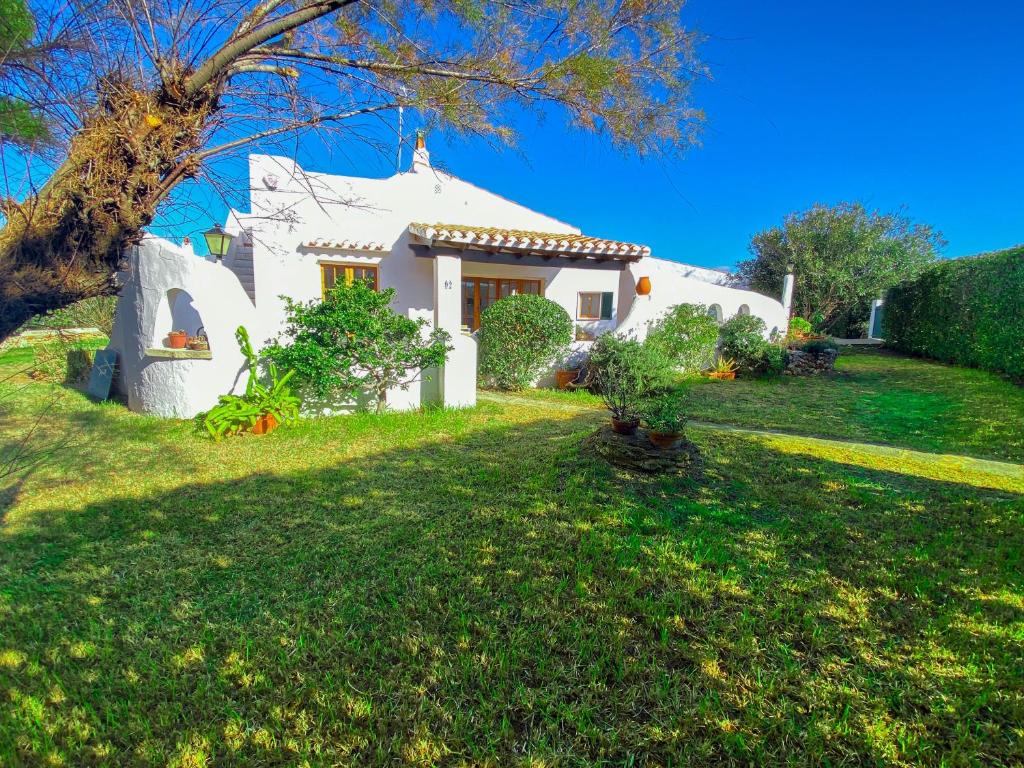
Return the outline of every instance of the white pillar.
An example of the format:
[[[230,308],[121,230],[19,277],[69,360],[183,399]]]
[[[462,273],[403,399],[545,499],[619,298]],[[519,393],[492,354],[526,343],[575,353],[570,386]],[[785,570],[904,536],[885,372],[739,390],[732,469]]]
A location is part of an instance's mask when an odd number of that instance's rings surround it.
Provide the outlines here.
[[[793,272],[789,272],[784,276],[783,292],[781,302],[788,318],[791,312],[795,280]]]
[[[435,255],[433,268],[434,282],[434,326],[449,332],[453,348],[444,366],[439,371],[439,389],[442,404],[447,407],[470,407],[476,405],[477,356],[476,340],[462,333],[461,306],[461,258],[449,255]]]

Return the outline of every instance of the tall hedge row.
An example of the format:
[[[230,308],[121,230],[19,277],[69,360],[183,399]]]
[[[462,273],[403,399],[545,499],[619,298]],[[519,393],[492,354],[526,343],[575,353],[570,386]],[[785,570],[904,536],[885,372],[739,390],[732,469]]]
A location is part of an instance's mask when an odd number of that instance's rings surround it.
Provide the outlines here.
[[[937,263],[915,279],[899,284],[890,290],[885,301],[883,328],[886,344],[901,351],[963,365],[1004,372],[1016,377],[1024,377],[1024,245],[1007,250]]]

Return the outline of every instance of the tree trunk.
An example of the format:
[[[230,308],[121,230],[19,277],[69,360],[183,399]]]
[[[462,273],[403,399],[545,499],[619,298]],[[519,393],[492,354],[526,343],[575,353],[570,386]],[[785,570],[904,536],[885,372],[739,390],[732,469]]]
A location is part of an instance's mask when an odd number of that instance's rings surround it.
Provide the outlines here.
[[[386,412],[386,387],[379,387],[377,391],[376,414],[382,414]]]
[[[39,192],[20,203],[10,199],[0,202],[8,223],[0,232],[0,342],[8,337],[34,315],[69,305],[83,298],[116,293],[115,278],[125,247],[139,241],[143,228],[153,219],[158,204],[176,183],[196,171],[195,153],[201,145],[203,129],[217,105],[205,91],[187,100],[176,98],[167,87],[151,92],[124,81],[106,80],[101,83],[99,106],[70,144],[67,159]]]

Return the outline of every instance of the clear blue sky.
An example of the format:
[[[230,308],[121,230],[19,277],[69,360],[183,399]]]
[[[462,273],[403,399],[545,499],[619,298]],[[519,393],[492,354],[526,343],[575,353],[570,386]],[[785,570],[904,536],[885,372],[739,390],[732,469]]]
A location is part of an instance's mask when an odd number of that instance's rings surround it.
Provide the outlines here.
[[[647,243],[657,256],[713,267],[728,266],[745,257],[750,235],[815,202],[861,201],[887,211],[904,205],[914,219],[935,225],[949,241],[944,256],[957,256],[1024,243],[1024,4],[1007,0],[971,3],[867,0],[857,3],[806,2],[768,3],[743,0],[691,0],[687,20],[709,36],[701,56],[712,68],[713,80],[697,87],[694,103],[709,115],[702,143],[676,162],[642,160],[617,153],[597,138],[569,131],[555,114],[540,125],[525,121],[517,150],[498,152],[482,144],[431,136],[428,143],[436,162],[459,176],[582,228],[585,233]],[[370,176],[390,175],[394,161],[357,148],[330,153],[308,146],[299,157],[307,169]]]

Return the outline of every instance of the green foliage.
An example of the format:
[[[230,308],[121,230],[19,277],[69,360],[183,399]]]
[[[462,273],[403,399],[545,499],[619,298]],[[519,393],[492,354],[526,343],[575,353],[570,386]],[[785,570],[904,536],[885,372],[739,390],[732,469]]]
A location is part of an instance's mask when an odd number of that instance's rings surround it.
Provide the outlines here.
[[[686,422],[685,390],[680,387],[669,392],[649,398],[643,403],[640,409],[640,414],[647,427],[652,431],[664,433],[678,433],[682,432]]]
[[[289,370],[282,376],[273,361],[268,362],[268,384],[260,383],[258,373],[259,359],[253,349],[247,331],[240,325],[235,334],[241,351],[246,358],[249,371],[245,393],[240,395],[229,394],[220,396],[218,404],[201,417],[208,432],[215,439],[251,428],[262,415],[272,415],[281,423],[293,422],[298,418],[301,401],[292,391],[289,383],[295,372]]]
[[[834,206],[816,205],[806,211],[787,215],[782,226],[771,228],[754,236],[749,247],[753,258],[738,264],[737,280],[767,295],[780,296],[788,263],[794,266],[795,282],[793,305],[798,316],[812,319],[817,330],[843,336],[859,336],[865,330],[871,303],[893,285],[916,275],[936,258],[937,251],[944,244],[939,234],[928,225],[916,224],[900,212],[885,214],[869,210],[859,203],[841,203]]]
[[[665,389],[671,384],[673,363],[660,346],[640,342],[634,339],[623,339],[611,333],[607,333],[598,338],[591,351],[590,363],[595,373],[599,391],[606,406],[615,418],[624,421],[638,420],[643,402],[654,393]]]
[[[15,62],[23,65],[43,54],[29,51],[36,29],[35,19],[24,0],[0,0],[0,75],[8,74],[6,70],[17,71],[21,69],[10,66]],[[32,111],[29,105],[22,99],[6,95],[0,95],[0,136],[18,142],[33,142],[47,138],[48,132],[44,120]]]
[[[63,308],[34,317],[25,327],[31,329],[60,329],[96,327],[109,337],[112,329],[117,301],[116,296],[99,296],[82,300]]]
[[[714,318],[708,315],[707,309],[704,305],[683,303],[674,307],[663,317],[651,324],[645,343],[659,346],[672,361],[677,369],[688,374],[695,374],[708,367],[714,359],[715,348],[719,333],[719,327]]]
[[[422,374],[423,369],[443,365],[449,350],[450,335],[436,328],[425,338],[423,331],[429,324],[423,319],[414,320],[395,312],[391,307],[395,294],[393,287],[377,292],[364,281],[355,281],[350,285],[338,284],[323,301],[296,302],[286,298],[287,324],[279,339],[264,350],[266,356],[294,373],[302,386],[319,397],[355,400],[368,390],[374,395],[378,414],[386,409],[386,390],[395,387],[406,387]]]
[[[557,303],[540,296],[524,294],[503,298],[482,312],[479,334],[480,350],[480,372],[486,384],[499,389],[518,390],[528,387],[544,369],[548,368],[568,351],[573,336],[573,322],[567,312]]]
[[[937,263],[915,279],[894,286],[887,295],[883,315],[883,334],[887,345],[905,352],[963,365],[1004,372],[1015,377],[1024,377],[1024,245],[1007,250]]]
[[[750,375],[763,375],[781,372],[785,365],[785,352],[781,347],[765,339],[767,330],[763,319],[754,315],[737,315],[724,322],[720,329],[720,355],[733,359],[739,373]]]
[[[799,316],[795,316],[790,319],[788,330],[788,337],[792,339],[808,335],[813,332],[813,325],[807,320]]]

